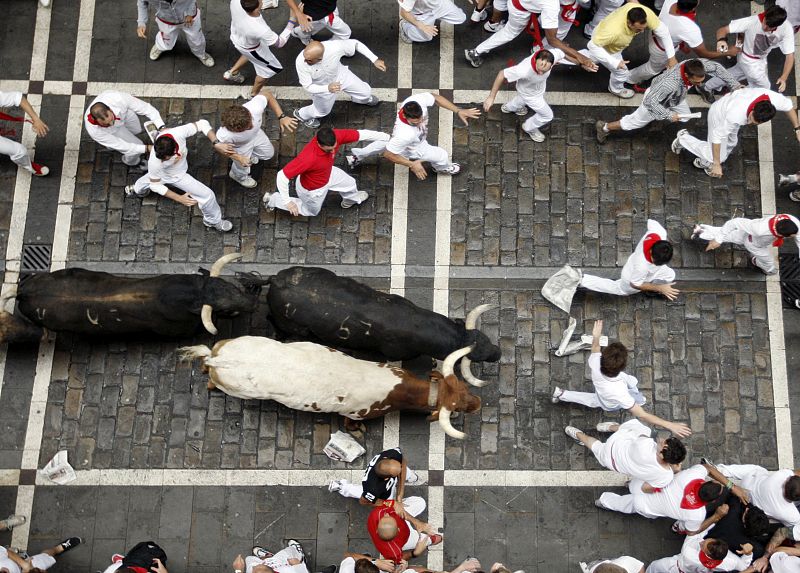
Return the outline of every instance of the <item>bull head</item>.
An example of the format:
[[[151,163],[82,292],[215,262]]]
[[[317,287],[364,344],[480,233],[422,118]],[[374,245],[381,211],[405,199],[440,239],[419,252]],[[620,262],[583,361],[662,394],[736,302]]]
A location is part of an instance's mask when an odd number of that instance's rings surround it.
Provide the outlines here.
[[[468,313],[465,322],[465,328],[469,331],[473,331],[477,334],[483,334],[476,330],[477,322],[481,314],[495,307],[495,305],[484,304],[478,306]],[[471,371],[471,361],[466,355],[468,352],[463,355],[461,362],[461,374],[464,379],[474,386],[479,387],[483,386],[488,382],[475,377]],[[475,343],[470,347],[470,353],[475,347]]]
[[[458,411],[469,413],[477,411],[481,404],[480,398],[469,393],[466,386],[454,375],[454,365],[459,359],[466,360],[466,355],[474,348],[470,346],[455,351],[446,357],[442,365],[442,374],[443,378],[440,383],[437,402],[438,412],[431,417],[436,418],[446,434],[454,438],[461,439],[465,437],[464,433],[455,429],[452,425],[450,419],[453,412]]]
[[[213,264],[209,274],[210,277],[219,277],[225,265],[231,262],[242,258],[242,253],[230,253],[221,257]],[[218,331],[213,322],[212,316],[213,310],[212,306],[208,304],[203,304],[201,311],[201,319],[204,326],[209,333],[213,335],[218,334]]]
[[[13,300],[16,295],[16,288],[13,288],[5,295],[0,300],[0,344],[5,343],[28,343],[37,342],[46,338],[48,334],[46,330],[34,324],[25,317],[17,316],[13,314]]]

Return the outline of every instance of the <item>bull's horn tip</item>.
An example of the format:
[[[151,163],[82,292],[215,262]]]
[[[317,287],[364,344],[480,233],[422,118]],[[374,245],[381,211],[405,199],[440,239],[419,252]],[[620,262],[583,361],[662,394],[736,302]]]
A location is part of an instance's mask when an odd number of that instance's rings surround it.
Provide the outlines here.
[[[461,362],[461,373],[463,378],[469,383],[474,386],[479,387],[484,386],[487,382],[474,376],[471,371],[471,361],[468,357],[464,357]]]

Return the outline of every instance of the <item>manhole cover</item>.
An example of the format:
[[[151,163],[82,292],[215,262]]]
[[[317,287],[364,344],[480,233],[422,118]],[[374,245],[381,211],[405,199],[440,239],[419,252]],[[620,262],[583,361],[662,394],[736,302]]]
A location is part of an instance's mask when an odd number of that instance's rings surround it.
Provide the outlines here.
[[[789,308],[797,308],[794,302],[800,298],[800,260],[796,254],[781,254],[779,258],[780,260],[780,274],[782,298],[784,307]]]
[[[24,283],[30,277],[38,273],[49,272],[51,261],[51,253],[52,249],[51,245],[23,245],[20,270],[20,276],[19,280],[20,284]]]

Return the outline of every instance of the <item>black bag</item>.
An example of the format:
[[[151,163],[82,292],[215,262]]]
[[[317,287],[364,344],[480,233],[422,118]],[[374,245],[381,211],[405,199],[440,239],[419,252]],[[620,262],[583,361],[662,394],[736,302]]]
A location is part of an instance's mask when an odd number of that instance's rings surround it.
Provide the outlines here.
[[[129,550],[122,561],[122,567],[142,567],[149,571],[152,567],[156,566],[155,559],[159,559],[165,566],[167,562],[167,556],[163,549],[153,541],[147,541],[139,543]]]

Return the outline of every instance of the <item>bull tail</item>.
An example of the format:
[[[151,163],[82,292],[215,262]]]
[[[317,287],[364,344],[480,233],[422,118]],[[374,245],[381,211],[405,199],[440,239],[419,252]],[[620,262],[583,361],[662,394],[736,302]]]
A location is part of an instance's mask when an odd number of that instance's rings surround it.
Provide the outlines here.
[[[177,351],[180,361],[191,361],[198,358],[206,359],[212,356],[212,351],[208,346],[202,345],[198,345],[194,346],[179,347]]]

